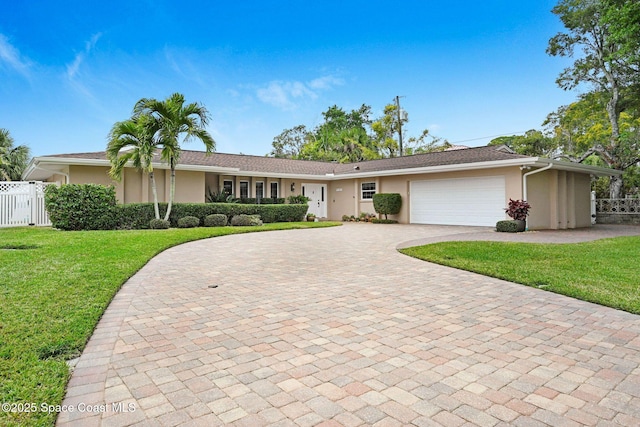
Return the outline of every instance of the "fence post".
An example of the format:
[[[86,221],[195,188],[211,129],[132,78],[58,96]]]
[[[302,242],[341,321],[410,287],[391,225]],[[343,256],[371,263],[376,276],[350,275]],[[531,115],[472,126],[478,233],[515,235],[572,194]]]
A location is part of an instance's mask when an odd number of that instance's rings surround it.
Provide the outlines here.
[[[37,210],[37,204],[36,181],[29,181],[29,199],[30,209],[29,226],[36,226]]]
[[[591,223],[592,225],[596,224],[596,218],[597,214],[596,207],[596,193],[595,191],[591,191],[591,198],[590,202],[591,210]]]

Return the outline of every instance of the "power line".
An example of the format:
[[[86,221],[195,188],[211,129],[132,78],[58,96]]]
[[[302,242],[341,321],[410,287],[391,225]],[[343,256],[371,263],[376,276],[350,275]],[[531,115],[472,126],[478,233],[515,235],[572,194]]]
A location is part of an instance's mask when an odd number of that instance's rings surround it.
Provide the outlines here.
[[[528,131],[519,131],[517,132],[513,132],[500,134],[481,137],[479,137],[471,139],[463,140],[452,142],[449,143],[452,144],[456,144],[460,143],[467,142],[475,141],[488,138],[493,138],[503,136],[511,136],[516,134],[525,133]]]

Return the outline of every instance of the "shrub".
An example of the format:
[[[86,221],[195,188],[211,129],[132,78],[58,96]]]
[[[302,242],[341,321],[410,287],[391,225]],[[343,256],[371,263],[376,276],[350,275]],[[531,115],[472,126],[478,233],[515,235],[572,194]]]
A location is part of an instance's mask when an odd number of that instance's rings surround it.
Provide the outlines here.
[[[290,195],[287,199],[288,203],[291,204],[307,204],[307,202],[311,199],[307,197],[302,195]]]
[[[496,224],[496,231],[501,232],[510,232],[514,233],[518,231],[518,224],[514,221],[516,220],[501,220],[503,221],[498,221]]]
[[[45,188],[45,205],[53,227],[65,230],[104,230],[115,229],[118,224],[118,212],[116,206],[115,190],[113,186],[105,186],[93,184],[66,184],[59,187],[51,185]]]
[[[241,214],[234,216],[231,220],[231,226],[259,226],[264,225],[259,215],[249,215]]]
[[[514,200],[510,199],[508,206],[505,210],[508,216],[515,220],[520,220],[524,221],[528,215],[531,207],[526,201],[520,200]]]
[[[177,227],[177,219],[187,216],[196,216],[203,224],[206,217],[213,214],[221,214],[226,216],[228,221],[234,216],[241,214],[250,215],[259,215],[264,223],[281,222],[292,222],[303,221],[308,209],[308,205],[272,204],[259,205],[232,203],[177,203],[172,206],[172,211],[169,219],[172,227]],[[125,229],[144,229],[149,228],[149,221],[154,218],[153,203],[135,203],[137,204],[117,205],[116,209],[118,221],[118,228]],[[159,203],[159,215],[163,218],[167,208],[167,203]]]
[[[207,193],[206,198],[206,202],[212,203],[215,202],[226,202],[229,196],[229,195],[224,189],[215,191],[211,190],[209,187]]]
[[[143,229],[150,228],[150,221],[155,219],[154,209],[152,203],[133,203],[131,204],[117,205],[118,229]],[[166,203],[159,204],[159,209],[161,217],[164,217],[164,212],[166,212]]]
[[[397,220],[387,219],[381,219],[375,218],[371,220],[372,223],[383,224],[397,224],[398,222]]]
[[[226,215],[222,214],[212,214],[205,217],[203,223],[205,227],[219,227],[226,226],[228,222],[228,219]]]
[[[342,217],[342,221],[345,222],[351,221],[350,220],[350,216],[348,215],[343,215]]]
[[[200,223],[200,221],[198,217],[192,216],[184,216],[186,217],[179,218],[177,222],[178,228],[191,228],[198,227]]]
[[[373,200],[374,210],[379,214],[384,214],[386,220],[388,214],[394,215],[399,213],[402,205],[402,196],[398,193],[379,193],[373,195]]]
[[[166,229],[170,228],[170,222],[167,220],[153,218],[155,219],[150,220],[149,223],[149,228],[152,229]]]

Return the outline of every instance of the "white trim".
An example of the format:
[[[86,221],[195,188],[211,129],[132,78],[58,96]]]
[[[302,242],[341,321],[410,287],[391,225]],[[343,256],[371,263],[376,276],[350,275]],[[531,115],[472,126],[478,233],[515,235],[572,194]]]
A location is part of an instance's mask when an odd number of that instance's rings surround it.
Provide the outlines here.
[[[249,177],[292,179],[330,181],[357,178],[371,178],[383,176],[425,174],[429,173],[448,172],[518,166],[544,167],[552,163],[554,169],[571,171],[591,174],[597,176],[621,176],[622,171],[594,166],[554,160],[537,157],[525,157],[513,159],[445,165],[370,171],[366,172],[355,172],[343,174],[324,174],[320,175],[306,174],[251,171],[242,171],[238,168],[234,168],[211,166],[177,164],[176,170],[208,172]],[[101,159],[87,159],[43,156],[33,158],[25,170],[23,178],[28,180],[36,167],[42,168],[41,164],[99,166],[111,167],[110,161]],[[159,169],[170,169],[166,163],[152,163],[153,167]]]
[[[307,193],[305,197],[308,197],[308,186],[317,186],[320,188],[321,196],[319,201],[318,199],[319,206],[312,206],[310,200],[309,208],[308,212],[315,213],[317,217],[322,218],[326,218],[328,210],[328,187],[326,183],[315,183],[301,182],[301,194]],[[320,200],[323,198],[325,200]]]
[[[227,195],[230,196],[235,197],[234,180],[232,179],[225,179],[223,176],[222,183],[222,191],[225,191],[225,182],[230,182],[231,184],[231,190],[229,194]]]
[[[552,169],[570,171],[574,172],[589,173],[596,176],[619,176],[623,174],[623,171],[582,164],[543,158],[536,158],[536,162],[533,166],[544,167],[551,165]]]
[[[258,187],[257,189],[258,184],[262,184],[262,195],[260,196],[261,200],[263,198],[265,198],[265,182],[263,181],[254,181],[254,188],[255,192],[254,194],[255,198],[258,198]]]
[[[242,198],[242,183],[246,183],[247,185],[247,194],[246,198],[250,198],[251,196],[251,190],[250,181],[246,180],[239,180],[238,183],[238,193],[237,197],[240,198]]]
[[[276,193],[275,198],[276,198],[280,197],[280,186],[278,181],[269,181],[269,194],[271,198],[274,198],[274,196],[272,190],[272,185],[275,184],[276,184]]]
[[[378,184],[377,186],[377,181],[364,181],[360,182],[360,200],[363,201],[372,201],[373,199],[373,195],[372,196],[371,198],[364,198],[363,192],[369,192],[373,191],[373,194],[376,194],[377,192]],[[366,184],[373,184],[374,188],[373,190],[364,190],[362,186]]]

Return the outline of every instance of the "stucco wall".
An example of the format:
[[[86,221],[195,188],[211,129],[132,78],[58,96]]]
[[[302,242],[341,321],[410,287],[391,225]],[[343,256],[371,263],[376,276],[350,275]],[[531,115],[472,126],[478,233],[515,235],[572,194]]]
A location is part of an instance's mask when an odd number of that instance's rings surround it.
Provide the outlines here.
[[[154,173],[156,184],[156,188],[159,202],[168,202],[168,191],[169,186],[167,178],[170,174],[170,170],[158,169],[154,169]],[[149,185],[148,198],[149,201],[153,201],[153,196],[152,192],[151,185]]]
[[[174,201],[177,203],[201,203],[205,202],[205,172],[179,171],[176,171],[175,196]],[[167,182],[167,190],[170,188]],[[170,177],[170,172],[166,174]]]
[[[571,229],[591,226],[590,189],[591,184],[590,175],[581,173],[553,170],[549,170],[541,173],[532,175],[527,178],[528,192],[528,201],[532,207],[528,220],[528,228],[532,230],[541,229]]]
[[[343,215],[351,216],[352,215],[356,215],[356,205],[354,180],[349,179],[347,180],[343,180],[333,181],[328,183],[328,218],[332,220],[341,220]]]
[[[210,191],[216,193],[222,190],[222,184],[220,180],[220,175],[212,173],[205,173],[205,196]]]
[[[551,186],[551,174],[543,172],[541,173],[532,175],[527,178],[528,193],[527,195],[528,201],[531,206],[530,214],[528,218],[528,228],[533,230],[538,229],[547,229],[551,227],[551,220],[552,198],[549,193]],[[553,207],[555,210],[555,202]]]
[[[110,185],[114,185],[116,193],[116,198],[121,204],[124,200],[124,179],[120,182],[113,181],[108,174],[110,169],[109,167],[89,166],[81,166],[71,165],[69,168],[69,184],[96,184],[108,186]]]
[[[146,194],[143,199],[142,177],[142,173],[132,168],[125,168],[123,181],[124,185],[123,203],[133,203],[146,202]],[[147,174],[144,178],[148,179]]]
[[[591,177],[587,174],[583,174],[573,173],[574,177],[575,199],[575,227],[578,228],[591,226],[591,204],[590,200],[591,188]]]

